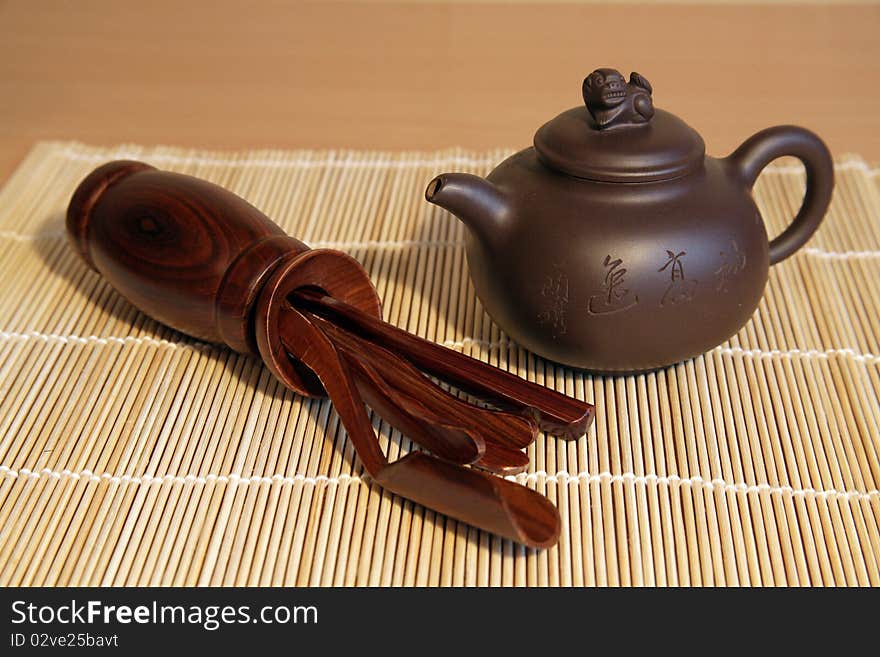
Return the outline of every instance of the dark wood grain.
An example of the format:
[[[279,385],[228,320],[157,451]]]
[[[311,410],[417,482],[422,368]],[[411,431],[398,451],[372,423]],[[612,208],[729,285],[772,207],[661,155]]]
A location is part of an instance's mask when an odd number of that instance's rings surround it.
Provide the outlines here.
[[[486,451],[486,444],[480,437],[437,416],[426,418],[423,407],[415,399],[392,388],[372,365],[343,347],[336,343],[356,381],[358,389],[364,401],[384,419],[406,436],[444,460],[463,465],[471,464],[481,459]]]
[[[291,307],[287,299],[295,290],[304,286],[316,287],[333,295],[343,298],[356,305],[372,316],[381,317],[380,301],[366,273],[357,261],[342,252],[324,249],[314,249],[290,259],[274,270],[263,287],[253,311],[253,323],[256,343],[264,362],[273,374],[287,386],[300,393],[315,396],[323,395],[323,389],[308,368],[301,367],[298,357],[291,355],[280,326],[284,312]]]
[[[475,469],[452,465],[431,457],[423,452],[413,452],[383,469],[375,479],[381,485],[401,495],[452,517],[531,547],[545,548],[557,544],[561,523],[558,511],[550,501],[533,490],[509,480],[483,473]]]
[[[594,417],[595,410],[592,404],[574,399],[496,368],[486,368],[486,363],[428,341],[384,322],[377,321],[342,301],[312,290],[298,290],[295,298],[310,310],[356,328],[360,332],[383,344],[386,348],[403,354],[415,365],[429,373],[454,384],[464,390],[493,402],[534,413],[541,429],[563,438],[572,439],[583,436]]]
[[[162,171],[140,162],[114,161],[97,168],[82,181],[74,193],[67,212],[67,230],[81,256],[133,304],[157,320],[193,337],[226,345],[240,353],[259,354],[254,328],[254,316],[259,294],[277,269],[303,256],[333,262],[333,267],[323,267],[334,275],[321,278],[321,289],[379,318],[382,306],[367,274],[357,262],[342,252],[316,251],[286,234],[259,210],[225,188],[194,177]],[[303,368],[291,361],[276,337],[268,353],[276,353],[286,372],[283,382],[301,395],[324,395],[323,390]]]
[[[221,187],[188,176],[163,172],[140,162],[118,161],[100,167],[82,181],[68,207],[67,226],[72,242],[88,264],[106,277],[118,291],[149,315],[189,335],[261,357],[268,368],[284,385],[304,395],[329,395],[364,466],[373,479],[390,490],[466,522],[530,546],[543,547],[556,542],[561,524],[555,507],[535,491],[483,471],[512,474],[526,469],[529,460],[522,449],[535,438],[538,423],[526,411],[539,415],[545,425],[567,434],[586,430],[592,407],[418,338],[401,339],[401,331],[381,321],[381,303],[363,266],[343,252],[311,248],[285,234],[259,210]],[[389,465],[364,404],[432,453],[414,452]],[[413,365],[438,373],[465,389],[482,391],[491,400],[516,410],[483,408],[450,394]],[[313,306],[334,312],[315,314]]]
[[[407,361],[394,353],[355,334],[350,333],[319,317],[313,320],[347,355],[373,365],[388,387],[396,392],[398,403],[406,406],[414,416],[429,424],[450,422],[460,427],[482,443],[482,451],[474,465],[499,474],[508,475],[521,472],[528,466],[528,460],[520,450],[533,442],[537,435],[538,425],[533,419],[504,411],[486,409],[468,403],[436,385]]]
[[[281,229],[243,199],[216,185],[188,176],[162,172],[140,162],[116,161],[97,168],[77,187],[67,213],[67,227],[81,255],[133,304],[158,320],[194,337],[227,345],[241,352],[256,354],[247,317],[268,273],[282,260],[309,250],[306,245],[284,234]]]
[[[546,547],[556,543],[561,525],[557,509],[543,496],[521,485],[468,468],[448,463],[422,452],[413,452],[389,465],[380,449],[359,393],[346,363],[327,336],[296,309],[288,308],[280,317],[280,329],[288,346],[314,372],[329,394],[353,444],[371,476],[385,488],[460,520],[532,547]]]

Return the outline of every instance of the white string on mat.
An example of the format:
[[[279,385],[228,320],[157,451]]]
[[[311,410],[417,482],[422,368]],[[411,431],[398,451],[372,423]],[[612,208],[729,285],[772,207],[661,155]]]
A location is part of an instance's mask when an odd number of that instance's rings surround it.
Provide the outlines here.
[[[813,247],[807,247],[800,250],[799,253],[820,258],[834,259],[839,260],[862,259],[867,259],[880,257],[880,250],[856,250],[834,251],[829,251]]]
[[[698,475],[687,477],[654,474],[638,475],[632,472],[615,474],[608,471],[597,473],[581,472],[574,474],[563,472],[552,474],[542,471],[504,477],[520,483],[541,480],[554,480],[563,484],[585,482],[630,482],[644,485],[653,484],[675,486],[688,486],[728,490],[740,493],[767,492],[806,497],[811,496],[867,500],[880,494],[877,489],[865,492],[854,490],[842,491],[834,489],[795,488],[785,485],[776,487],[766,483],[756,484],[730,483],[718,478],[706,480]],[[117,484],[152,485],[166,483],[194,484],[205,485],[212,482],[227,483],[242,486],[280,483],[287,485],[302,483],[311,485],[365,483],[370,481],[369,475],[358,476],[343,474],[333,477],[323,475],[309,476],[298,474],[292,476],[282,475],[244,477],[233,473],[226,475],[211,474],[205,475],[115,475],[108,473],[96,474],[89,470],[76,472],[69,470],[56,471],[46,468],[36,471],[25,468],[15,470],[0,464],[0,475],[38,479],[45,477],[60,479],[84,479],[97,482],[106,481]]]
[[[366,241],[349,241],[345,242],[331,241],[314,241],[309,243],[310,247],[317,248],[352,249],[369,248],[413,248],[424,247],[433,248],[464,247],[466,243],[462,241],[444,240],[431,240],[427,241],[409,240],[370,240]]]
[[[150,345],[163,347],[192,349],[198,351],[211,351],[225,348],[219,345],[194,340],[190,342],[168,340],[163,338],[155,338],[147,336],[107,336],[103,337],[92,335],[88,336],[66,335],[32,331],[20,332],[0,331],[0,340],[23,341],[31,339],[49,342],[56,342],[78,344],[95,344],[99,345],[120,344],[129,344]]]
[[[428,168],[448,164],[456,164],[473,167],[485,167],[497,165],[501,161],[497,156],[478,158],[470,156],[452,155],[439,155],[427,158],[399,160],[392,157],[357,160],[351,158],[350,152],[340,157],[333,152],[327,153],[324,157],[284,159],[250,158],[239,159],[208,156],[179,156],[163,153],[158,154],[121,150],[104,153],[82,153],[66,149],[56,153],[68,161],[103,162],[113,159],[135,159],[142,158],[151,162],[162,162],[180,165],[248,167],[257,167],[277,169],[294,168],[384,168],[395,169]],[[506,157],[505,153],[499,153],[501,158]]]
[[[52,342],[107,345],[112,344],[138,344],[165,347],[191,349],[199,351],[212,351],[223,347],[195,340],[191,342],[177,341],[146,336],[83,336],[46,333],[35,331],[18,332],[0,331],[0,340],[23,341],[31,339]],[[869,352],[860,352],[851,348],[833,348],[822,350],[803,350],[796,348],[785,350],[746,349],[739,347],[728,347],[718,346],[705,353],[717,352],[728,355],[738,354],[746,357],[763,358],[799,358],[810,359],[815,358],[826,359],[833,356],[841,356],[864,362],[871,363],[880,360],[880,356]],[[461,348],[472,345],[489,350],[516,345],[508,339],[490,341],[473,338],[466,338],[458,341],[448,340],[438,343],[450,348]]]
[[[87,469],[77,472],[67,469],[56,471],[46,468],[36,471],[25,468],[14,470],[4,465],[0,465],[0,473],[15,478],[20,477],[36,479],[47,477],[57,479],[67,478],[76,480],[83,479],[97,482],[106,481],[117,484],[153,485],[167,482],[186,484],[191,483],[203,485],[211,482],[230,483],[245,485],[256,484],[271,484],[277,482],[288,484],[304,483],[312,485],[324,484],[359,483],[366,479],[362,477],[344,474],[333,477],[323,475],[309,476],[298,474],[292,476],[280,475],[243,477],[234,473],[226,475],[211,474],[203,475],[177,475],[167,474],[162,476],[146,475],[115,475],[108,473],[97,474]]]
[[[322,158],[307,159],[301,158],[284,160],[257,157],[241,159],[212,156],[181,156],[168,153],[152,153],[121,149],[109,151],[105,153],[84,153],[68,147],[54,153],[70,161],[103,162],[113,158],[120,159],[130,159],[143,158],[153,161],[185,165],[253,166],[271,168],[316,167],[320,166],[349,167],[425,168],[447,163],[456,163],[468,166],[479,167],[493,166],[499,162],[498,157],[477,157],[465,155],[438,155],[422,159],[396,160],[389,155],[388,159],[354,160],[342,157],[331,151]],[[845,161],[835,163],[834,168],[839,171],[852,170],[859,170],[873,176],[880,172],[880,167],[872,167],[860,159],[847,159],[855,156],[844,156]],[[804,171],[801,166],[791,165],[771,164],[762,171],[785,174],[800,174]],[[514,149],[504,149],[498,153],[503,157],[514,152]]]
[[[756,349],[746,349],[739,347],[723,347],[719,346],[706,353],[717,352],[730,355],[739,354],[747,357],[764,358],[798,358],[809,359],[814,358],[825,359],[835,356],[841,356],[868,363],[872,363],[880,360],[880,356],[867,352],[859,352],[850,348],[832,348],[824,350],[803,350],[796,348],[785,350],[772,349],[768,350]]]
[[[862,352],[849,348],[831,348],[823,350],[812,349],[806,350],[795,348],[784,350],[775,349],[765,350],[757,348],[751,349],[746,349],[739,347],[731,347],[717,346],[704,353],[720,353],[724,355],[732,355],[739,354],[747,357],[762,358],[817,358],[826,359],[833,356],[842,356],[869,363],[880,360],[880,355],[876,355],[869,352]],[[467,346],[477,346],[488,350],[516,346],[514,342],[505,338],[493,341],[471,338],[456,341],[450,340],[442,341],[442,345],[451,348],[461,349]]]

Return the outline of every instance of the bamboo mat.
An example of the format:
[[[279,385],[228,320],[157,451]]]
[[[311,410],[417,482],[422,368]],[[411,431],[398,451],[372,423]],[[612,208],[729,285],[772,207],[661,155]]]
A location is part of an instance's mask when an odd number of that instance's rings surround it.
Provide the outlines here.
[[[829,216],[808,247],[772,270],[764,299],[754,317],[733,339],[703,356],[660,372],[634,377],[595,377],[546,363],[511,344],[482,311],[467,277],[461,224],[422,198],[425,183],[440,170],[487,172],[507,151],[410,153],[281,151],[213,153],[172,148],[95,148],[73,143],[40,143],[0,193],[0,584],[331,585],[877,585],[880,581],[880,316],[880,175],[857,156],[837,160],[837,189]],[[248,199],[309,245],[342,248],[365,264],[385,301],[385,318],[399,326],[597,404],[597,422],[586,438],[571,443],[541,436],[529,450],[533,469],[517,479],[547,495],[560,509],[564,528],[557,548],[535,552],[470,528],[384,492],[366,478],[329,402],[302,399],[279,386],[258,362],[166,329],[139,313],[83,265],[63,237],[63,214],[74,187],[87,172],[106,160],[125,157],[214,180]],[[799,206],[804,182],[799,167],[782,161],[760,177],[755,193],[771,234],[779,232]],[[410,449],[409,441],[376,419],[381,441],[393,459]]]

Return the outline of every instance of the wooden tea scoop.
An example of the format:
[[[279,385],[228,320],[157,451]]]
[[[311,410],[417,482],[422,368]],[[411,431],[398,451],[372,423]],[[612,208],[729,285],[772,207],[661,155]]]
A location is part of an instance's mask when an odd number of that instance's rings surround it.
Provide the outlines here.
[[[383,418],[421,445],[445,460],[456,463],[469,464],[498,474],[507,475],[518,474],[528,468],[528,458],[521,450],[497,439],[492,421],[481,427],[471,419],[458,418],[450,412],[445,418],[441,408],[435,409],[428,405],[432,403],[426,396],[418,397],[420,393],[427,392],[430,387],[448,395],[429,381],[423,390],[412,390],[415,394],[391,387],[385,377],[376,370],[366,364],[369,358],[363,358],[363,351],[358,358],[339,340],[333,339],[334,343],[357,378],[357,368],[369,367],[381,381],[372,380],[375,386],[384,388],[385,402],[397,408],[386,410],[372,402],[369,393],[358,387],[368,405],[378,412]],[[436,442],[431,446],[392,417],[394,411],[406,413],[412,421],[421,422],[423,426],[443,426],[454,436],[456,431],[466,434],[474,445],[479,445],[479,454],[474,458],[464,459],[473,455],[470,450],[461,449],[459,458],[438,449]],[[384,373],[394,370],[392,362],[390,367],[382,369]],[[467,404],[449,395],[463,406]],[[448,423],[457,423],[451,427]]]
[[[291,295],[295,290],[317,283],[321,285],[336,278],[335,264],[336,252],[312,251],[280,266],[265,283],[256,307],[256,338],[260,353],[271,370],[283,381],[291,372],[292,356],[309,368],[323,385],[367,470],[376,482],[396,493],[455,518],[532,547],[545,547],[556,544],[561,521],[556,508],[540,494],[516,483],[486,474],[478,470],[447,462],[423,452],[413,452],[390,464],[381,452],[349,365],[329,336],[290,303]]]
[[[393,386],[402,391],[416,391],[425,403],[430,403],[438,411],[480,433],[486,440],[510,446],[518,449],[526,447],[537,437],[538,426],[534,418],[501,410],[492,410],[471,404],[459,398],[435,384],[409,362],[395,353],[354,333],[349,332],[319,317],[315,317],[313,321],[341,347],[363,359],[378,365],[384,363],[393,364],[393,367],[382,367],[382,376]]]
[[[556,508],[545,498],[536,492],[513,482],[440,460],[422,452],[412,452],[390,464],[380,450],[362,399],[352,381],[348,367],[328,337],[297,310],[289,309],[282,313],[281,326],[285,341],[302,362],[311,368],[325,387],[365,467],[376,482],[395,493],[465,522],[533,547],[547,547],[556,543],[560,529],[560,520]]]
[[[570,439],[583,436],[593,419],[595,411],[593,406],[534,383],[528,382],[498,368],[487,369],[483,362],[414,335],[367,314],[341,300],[312,289],[300,289],[294,293],[294,302],[317,314],[340,320],[383,344],[389,350],[397,351],[418,367],[466,391],[490,401],[534,414],[541,429],[553,435]]]
[[[358,391],[365,402],[390,424],[423,447],[442,459],[459,464],[471,464],[482,459],[486,451],[486,445],[480,437],[469,432],[463,428],[450,424],[441,417],[430,417],[427,422],[425,414],[416,401],[390,387],[375,368],[369,363],[357,358],[353,358],[343,351],[345,361],[356,382]],[[282,318],[282,331],[285,322]]]
[[[442,416],[481,440],[485,451],[473,464],[478,467],[504,475],[517,474],[528,467],[528,459],[521,449],[533,442],[537,434],[537,424],[530,418],[503,411],[492,411],[467,403],[433,383],[407,361],[381,347],[344,330],[316,316],[312,321],[327,334],[345,356],[378,365],[386,384],[396,388],[399,404],[407,406],[412,413],[429,423],[442,422]]]
[[[454,463],[469,464],[498,474],[507,475],[518,474],[528,468],[528,458],[521,450],[493,440],[484,427],[474,426],[472,419],[455,425],[456,418],[443,416],[442,410],[434,410],[427,405],[427,400],[414,395],[391,387],[385,378],[363,358],[353,357],[352,353],[338,341],[332,340],[357,379],[360,368],[372,370],[370,382],[375,389],[369,391],[358,385],[359,391],[367,404],[392,425],[419,444],[443,459]],[[419,426],[423,433],[427,427],[442,428],[442,433],[431,444],[419,435]],[[380,387],[383,400],[375,400],[375,393]],[[451,438],[461,446],[440,443]],[[405,416],[398,419],[396,415],[401,413]],[[412,423],[418,424],[414,429]]]
[[[524,454],[515,448],[534,439],[534,424],[506,411],[479,408],[449,394],[412,366],[418,367],[515,412],[534,412],[543,425],[569,437],[585,430],[594,408],[423,340],[381,322],[380,301],[365,271],[354,259],[336,250],[313,250],[285,233],[254,207],[225,189],[192,177],[163,172],[140,162],[118,161],[97,168],[79,185],[68,208],[67,229],[81,256],[131,302],[156,319],[197,338],[224,344],[242,353],[260,356],[275,376],[294,392],[315,397],[329,394],[366,469],[377,483],[441,512],[534,547],[554,544],[559,530],[559,514],[547,500],[528,488],[463,465],[469,463],[507,473],[524,467]],[[379,445],[363,401],[436,456],[416,451],[389,465]],[[318,295],[299,295],[304,288],[319,291]]]

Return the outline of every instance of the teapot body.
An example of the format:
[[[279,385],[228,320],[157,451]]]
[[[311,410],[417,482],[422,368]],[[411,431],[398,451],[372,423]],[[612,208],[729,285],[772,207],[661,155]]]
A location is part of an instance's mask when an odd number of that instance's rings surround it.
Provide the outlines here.
[[[608,373],[626,373],[657,369],[700,354],[732,337],[748,320],[760,302],[770,266],[790,256],[808,241],[820,225],[831,199],[835,172],[829,150],[816,134],[795,125],[772,126],[753,135],[725,159],[707,157],[702,136],[675,115],[653,106],[653,88],[645,77],[633,71],[628,81],[615,68],[593,70],[581,86],[585,104],[563,112],[536,130],[532,146],[503,161],[486,179],[463,173],[440,174],[427,185],[426,199],[455,214],[468,227],[467,258],[475,289],[488,313],[516,342],[542,356],[567,365]],[[751,192],[761,169],[782,156],[794,156],[804,164],[806,183],[803,204],[789,225],[770,241]]]
[[[490,316],[520,345],[560,363],[599,372],[632,372],[659,368],[702,353],[729,338],[746,323],[759,303],[767,280],[769,264],[767,231],[746,184],[730,161],[706,157],[702,166],[679,178],[652,183],[621,184],[586,181],[554,172],[541,163],[532,147],[505,160],[487,178],[507,200],[510,209],[503,226],[488,237],[471,232],[467,242],[468,265],[477,293]]]

